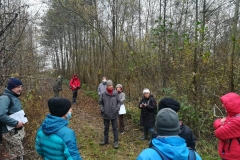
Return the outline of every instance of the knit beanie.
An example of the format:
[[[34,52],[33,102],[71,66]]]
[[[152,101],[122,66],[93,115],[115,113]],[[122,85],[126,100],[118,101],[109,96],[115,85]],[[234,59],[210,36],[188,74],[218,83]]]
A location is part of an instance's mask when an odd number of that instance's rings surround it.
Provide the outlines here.
[[[156,120],[155,125],[157,131],[160,136],[171,136],[178,135],[180,127],[179,123],[179,119],[177,113],[173,110],[169,108],[163,108],[158,112]]]
[[[113,85],[113,82],[111,80],[107,80],[106,85],[107,86]]]
[[[146,88],[143,90],[143,94],[146,93],[150,93],[150,90]]]
[[[122,85],[121,84],[117,84],[115,88],[119,88],[123,89]]]
[[[175,111],[176,112],[178,112],[180,109],[180,103],[175,100],[171,98],[164,98],[159,102],[158,107],[159,111],[160,110],[164,108],[169,108]]]
[[[10,91],[11,90],[21,85],[22,85],[22,83],[19,79],[15,78],[10,78],[8,82],[7,87]]]
[[[51,115],[55,116],[60,117],[64,116],[69,110],[71,107],[71,103],[68,99],[64,98],[54,97],[55,98],[50,98],[48,101],[49,113],[50,111]]]

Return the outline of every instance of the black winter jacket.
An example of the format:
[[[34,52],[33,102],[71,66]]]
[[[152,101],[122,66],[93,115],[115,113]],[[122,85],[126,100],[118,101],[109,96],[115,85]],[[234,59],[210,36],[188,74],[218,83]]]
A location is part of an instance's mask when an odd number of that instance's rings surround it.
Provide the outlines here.
[[[141,126],[150,128],[155,126],[155,116],[157,113],[157,107],[155,98],[152,96],[154,95],[150,95],[149,98],[145,98],[144,95],[138,106],[141,110],[140,123]],[[143,103],[148,105],[143,108],[140,108],[140,105],[143,104]]]

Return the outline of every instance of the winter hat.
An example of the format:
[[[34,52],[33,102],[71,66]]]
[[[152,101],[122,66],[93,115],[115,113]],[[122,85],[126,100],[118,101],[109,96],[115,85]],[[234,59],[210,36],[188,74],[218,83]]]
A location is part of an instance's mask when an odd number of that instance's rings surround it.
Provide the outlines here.
[[[64,98],[54,97],[55,98],[51,98],[48,100],[48,104],[49,110],[51,114],[51,115],[55,116],[60,117],[64,116],[69,110],[71,107],[71,103],[68,99]]]
[[[169,108],[175,111],[176,112],[178,112],[180,109],[180,103],[175,100],[171,98],[164,98],[159,102],[158,107],[159,111],[160,110],[164,108]]]
[[[143,94],[146,93],[150,93],[150,90],[146,88],[143,90]]]
[[[106,85],[108,86],[113,85],[113,82],[111,80],[107,80]]]
[[[158,112],[156,120],[155,125],[157,131],[160,136],[171,136],[178,135],[180,126],[179,123],[179,119],[177,113],[173,110],[169,108],[163,108]]]
[[[8,82],[7,87],[10,91],[11,90],[21,85],[22,85],[22,83],[19,79],[15,78],[10,78]]]
[[[123,89],[122,85],[121,84],[117,84],[115,88],[119,88]]]

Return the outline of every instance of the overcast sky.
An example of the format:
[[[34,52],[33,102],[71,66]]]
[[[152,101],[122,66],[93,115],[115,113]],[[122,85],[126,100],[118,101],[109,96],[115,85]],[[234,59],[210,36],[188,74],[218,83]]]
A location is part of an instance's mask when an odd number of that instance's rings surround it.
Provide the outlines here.
[[[45,12],[47,8],[47,5],[46,4],[41,1],[43,0],[25,0],[25,3],[29,5],[29,9],[28,9],[29,11],[32,15],[33,17],[36,13],[40,13],[43,14],[44,10]]]

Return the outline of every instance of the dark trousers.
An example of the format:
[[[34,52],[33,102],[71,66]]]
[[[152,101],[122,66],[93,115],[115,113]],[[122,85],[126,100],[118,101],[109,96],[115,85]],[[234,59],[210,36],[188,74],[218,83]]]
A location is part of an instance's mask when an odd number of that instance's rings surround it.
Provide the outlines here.
[[[110,119],[104,119],[104,142],[106,143],[108,142],[109,134],[109,129],[110,121],[111,121],[113,132],[114,138],[114,142],[118,142],[118,124],[117,119],[113,119],[109,120]]]
[[[124,132],[124,115],[122,114],[123,115],[119,115],[119,131],[120,133]]]
[[[73,95],[72,100],[73,103],[77,101],[76,100],[78,94],[78,90],[74,90],[72,91]]]
[[[55,91],[54,94],[55,97],[59,97],[59,91]]]

